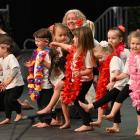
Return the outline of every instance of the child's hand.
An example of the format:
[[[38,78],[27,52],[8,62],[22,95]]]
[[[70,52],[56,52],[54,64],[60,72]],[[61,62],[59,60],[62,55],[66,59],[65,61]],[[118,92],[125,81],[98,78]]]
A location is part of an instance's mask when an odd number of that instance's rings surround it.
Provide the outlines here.
[[[75,71],[73,74],[74,77],[79,77],[80,76],[80,72],[79,71]]]
[[[113,89],[115,83],[114,82],[110,82],[107,86],[107,90],[111,91],[109,90]]]
[[[49,44],[50,48],[57,48],[58,47],[57,42],[52,42]]]

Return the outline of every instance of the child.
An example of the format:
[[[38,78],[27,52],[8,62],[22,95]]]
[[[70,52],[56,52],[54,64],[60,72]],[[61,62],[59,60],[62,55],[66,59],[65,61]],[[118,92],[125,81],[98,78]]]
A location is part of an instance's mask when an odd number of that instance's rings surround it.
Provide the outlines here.
[[[92,104],[86,105],[80,102],[79,102],[81,107],[83,107],[87,112],[91,109],[88,108],[92,107],[95,108],[95,109],[103,106],[104,104],[109,102],[110,101],[114,101],[122,88],[126,85],[127,81],[127,79],[122,80],[115,83],[111,81],[111,78],[119,74],[123,71],[124,65],[122,61],[119,57],[114,55],[113,52],[114,50],[111,45],[104,41],[102,41],[101,40],[100,45],[101,46],[95,47],[94,52],[95,57],[99,58],[98,59],[103,61],[100,65],[100,74],[97,84],[97,88],[96,92],[99,93],[101,92],[101,94],[105,92],[105,94],[103,97],[96,101]],[[120,117],[120,112],[118,112],[117,116],[116,114],[116,118],[114,121],[115,125],[114,126],[114,130],[115,132],[119,132],[119,123],[121,122]],[[110,74],[108,74],[107,67],[103,67],[109,62],[109,70]],[[109,61],[107,61],[107,57],[109,58],[110,55],[111,57],[110,63]],[[91,125],[95,126],[95,123],[96,122],[92,122]],[[106,83],[109,81],[106,80],[109,79],[110,77],[110,83]],[[104,85],[108,84],[106,85],[108,86],[103,87],[105,86]],[[97,125],[96,126],[100,127],[101,126]],[[104,79],[103,76],[103,75],[105,75]],[[105,80],[107,82],[105,83]],[[98,114],[101,115],[103,114]],[[99,118],[101,117],[100,115]],[[117,120],[117,125],[116,123]],[[104,58],[104,62],[103,60]],[[108,93],[107,91],[108,89]]]
[[[111,30],[110,28],[107,35],[108,41],[108,43],[111,44],[111,45],[114,49],[114,51],[118,57],[122,58],[121,59],[124,63],[124,65],[129,54],[129,50],[127,49],[125,44],[124,41],[124,35],[125,29],[124,27],[120,25],[121,26],[111,28]],[[92,124],[96,126],[101,126],[103,113],[103,109],[102,108],[98,108],[98,114],[100,114],[97,120],[98,121],[93,122]],[[120,120],[116,119],[118,120],[114,119],[114,122],[113,127],[106,128],[108,132],[110,131],[114,131],[114,126],[116,129],[116,125],[119,126]],[[99,95],[97,90],[96,93],[97,91],[96,96],[96,100],[97,100],[103,97],[103,93],[101,93],[100,88],[99,91],[100,94]],[[106,94],[104,91],[104,95]],[[113,105],[113,102],[112,103]]]
[[[54,87],[54,92],[50,102],[49,103],[45,108],[37,112],[38,114],[42,114],[50,112],[54,107],[57,102],[58,102],[60,95],[60,93],[62,89],[64,83],[63,81],[65,69],[64,67],[65,65],[65,59],[67,52],[59,47],[55,49],[57,49],[58,55],[53,58],[51,67],[50,71],[51,71],[50,77],[50,81],[53,83]],[[52,30],[53,38],[54,41],[61,43],[67,43],[71,42],[71,38],[69,37],[70,29],[69,31],[68,27],[61,23],[55,23]],[[61,124],[61,120],[57,118],[57,121],[54,120],[51,124],[52,125],[59,125]]]
[[[37,101],[38,108],[39,110],[44,108],[50,101],[51,98],[53,94],[53,89],[52,85],[49,80],[49,69],[51,64],[49,55],[50,49],[48,48],[49,44],[52,40],[52,36],[50,31],[49,30],[45,28],[40,28],[42,29],[37,30],[33,35],[35,39],[35,43],[37,47],[38,47],[36,51],[34,51],[32,59],[27,63],[26,64],[29,70],[29,74],[27,78],[28,82],[29,93],[31,98],[33,101]],[[52,114],[46,114],[39,117],[40,122],[39,122],[32,126],[39,128],[43,128],[49,126],[50,123],[52,118],[51,115]]]
[[[83,125],[75,130],[76,132],[80,132],[93,130],[89,123],[90,123],[91,119],[89,113],[87,113],[79,106],[78,101],[78,100],[85,101],[85,96],[90,87],[92,83],[93,76],[92,71],[93,66],[95,65],[95,61],[93,53],[93,49],[94,45],[93,42],[93,38],[91,30],[89,27],[81,27],[74,30],[73,31],[74,38],[73,39],[74,42],[73,45],[69,45],[61,43],[55,42],[53,42],[50,44],[56,47],[60,47],[68,51],[70,53],[67,55],[66,66],[65,79],[64,83],[64,87],[63,91],[61,95],[62,103],[62,108],[65,120],[65,121],[64,125],[60,128],[69,128],[70,126],[70,120],[68,116],[69,112],[68,111],[68,105],[74,102],[75,106],[77,107],[81,117],[83,121]]]
[[[2,72],[3,72],[2,76],[2,80],[0,86],[1,91],[3,91],[5,95],[4,98],[4,103],[5,109],[6,119],[0,122],[0,125],[5,124],[7,124],[11,122],[11,115],[13,110],[15,110],[17,114],[15,120],[13,121],[18,121],[22,119],[21,106],[17,100],[21,95],[23,91],[24,83],[21,73],[19,64],[15,56],[11,53],[13,48],[15,44],[12,38],[9,36],[5,34],[1,34],[0,37],[0,58],[2,58],[1,67],[2,65]]]
[[[105,117],[105,118],[109,119],[113,118],[116,113],[120,108],[121,107],[124,100],[130,95],[133,104],[132,105],[136,108],[137,114],[137,120],[138,124],[137,129],[135,135],[136,135],[140,136],[140,101],[140,92],[139,94],[140,80],[139,76],[140,68],[140,64],[139,66],[140,60],[140,31],[134,31],[130,33],[128,37],[128,41],[131,51],[126,63],[123,73],[118,76],[115,77],[114,80],[119,80],[124,78],[130,76],[130,80],[126,86],[124,88],[119,94],[117,98],[115,103],[114,104],[110,114]]]

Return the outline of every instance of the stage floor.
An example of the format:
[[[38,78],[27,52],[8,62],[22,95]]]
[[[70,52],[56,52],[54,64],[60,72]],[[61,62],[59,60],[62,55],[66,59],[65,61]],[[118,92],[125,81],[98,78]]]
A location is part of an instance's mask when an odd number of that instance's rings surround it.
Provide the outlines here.
[[[42,128],[40,129],[31,127],[32,120],[23,120],[19,122],[16,124],[14,123],[2,126],[0,126],[0,140],[67,140],[65,139],[70,140],[135,140],[140,139],[140,137],[133,136],[136,130],[137,124],[136,113],[134,108],[132,108],[130,99],[127,99],[124,103],[123,107],[122,108],[122,116],[121,131],[120,133],[112,134],[108,134],[105,132],[105,128],[111,126],[112,124],[113,123],[106,120],[104,120],[104,121],[101,128],[95,128],[94,131],[79,133],[74,132],[73,130],[81,125],[81,120],[79,119],[72,119],[71,122],[71,128],[69,129],[64,129],[62,130],[58,128],[60,127],[54,127]],[[33,115],[35,112],[35,110],[23,110],[24,115]],[[4,113],[2,112],[0,112],[0,119],[1,121],[4,117]],[[12,116],[13,118],[15,117],[15,113],[13,112]],[[27,96],[23,94],[22,99],[23,99]],[[34,105],[36,107],[35,102]],[[20,136],[21,134],[21,138]]]

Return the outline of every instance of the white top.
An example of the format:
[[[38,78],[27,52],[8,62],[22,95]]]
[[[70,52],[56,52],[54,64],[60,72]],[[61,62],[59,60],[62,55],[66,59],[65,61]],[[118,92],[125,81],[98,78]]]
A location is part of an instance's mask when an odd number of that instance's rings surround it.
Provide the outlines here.
[[[110,63],[110,80],[113,76],[114,77],[113,71],[118,70],[121,72],[122,72],[124,68],[124,64],[122,60],[118,57],[117,56],[113,56]],[[124,78],[126,79],[120,80],[115,82],[114,88],[116,88],[120,90],[122,90],[123,87],[127,84],[128,80],[128,78]]]
[[[52,88],[52,85],[49,81],[49,77],[48,79],[49,75],[49,69],[44,66],[43,69],[43,76],[42,85],[42,89],[48,89]],[[44,59],[49,63],[51,63],[51,61],[48,53],[47,53]],[[34,78],[36,76],[37,66],[37,61],[36,61],[34,67]],[[43,52],[44,54],[44,51],[40,51],[37,56],[36,59],[36,60],[39,59],[42,55]]]
[[[130,53],[129,49],[125,48],[123,49],[125,50],[120,53],[120,57],[124,64],[125,64],[128,57]]]
[[[93,58],[91,55],[90,51],[87,51],[87,53],[84,59],[82,60],[84,60],[83,65],[82,71],[83,70],[85,70],[87,68],[93,68],[94,64],[93,61],[94,63]],[[82,80],[80,81],[84,82],[85,81],[89,81],[93,79],[93,72],[92,72],[89,74],[81,77]],[[76,71],[77,70],[73,68],[76,62],[75,57],[76,53],[74,56],[74,57],[71,67],[72,71]]]
[[[20,69],[20,65],[19,64],[16,58],[13,54],[9,54],[6,58],[3,59],[1,65],[2,65],[3,73],[3,81],[11,77],[9,77],[9,76],[11,72],[12,69],[16,67],[18,67],[19,69],[18,73],[17,74],[13,80],[11,82],[6,88],[6,89],[10,89],[16,87],[16,86],[20,86],[24,85],[24,83]]]

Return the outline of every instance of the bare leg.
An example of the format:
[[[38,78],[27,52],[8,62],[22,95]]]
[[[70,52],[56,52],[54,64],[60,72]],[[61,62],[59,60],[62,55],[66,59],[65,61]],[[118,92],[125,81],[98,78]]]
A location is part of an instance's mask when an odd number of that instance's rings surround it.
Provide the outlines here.
[[[58,82],[57,83],[55,87],[53,95],[48,105],[43,109],[37,112],[37,114],[42,114],[49,113],[53,108],[57,102],[60,96],[60,93],[62,88],[64,84],[64,83],[62,80]]]
[[[62,109],[65,121],[65,122],[61,127],[60,125],[60,129],[63,129],[70,128],[70,116],[68,106],[62,102],[61,103]]]
[[[83,103],[80,101],[79,100],[79,105],[83,108],[85,112],[88,112],[94,107],[92,103],[88,104]]]
[[[116,133],[120,132],[120,127],[119,123],[113,123],[113,126],[111,127],[106,128],[106,132],[109,133]]]
[[[100,127],[101,127],[101,125],[103,118],[104,111],[100,106],[98,109],[98,117],[97,121],[89,123],[93,126]]]
[[[7,118],[6,119],[0,122],[0,125],[9,124],[11,123],[11,119]]]
[[[109,115],[104,115],[103,118],[106,119],[110,120],[114,118],[115,115],[121,107],[123,105],[121,103],[115,102]]]
[[[136,136],[140,136],[140,115],[137,115],[137,119],[138,123],[137,130],[135,134]]]

